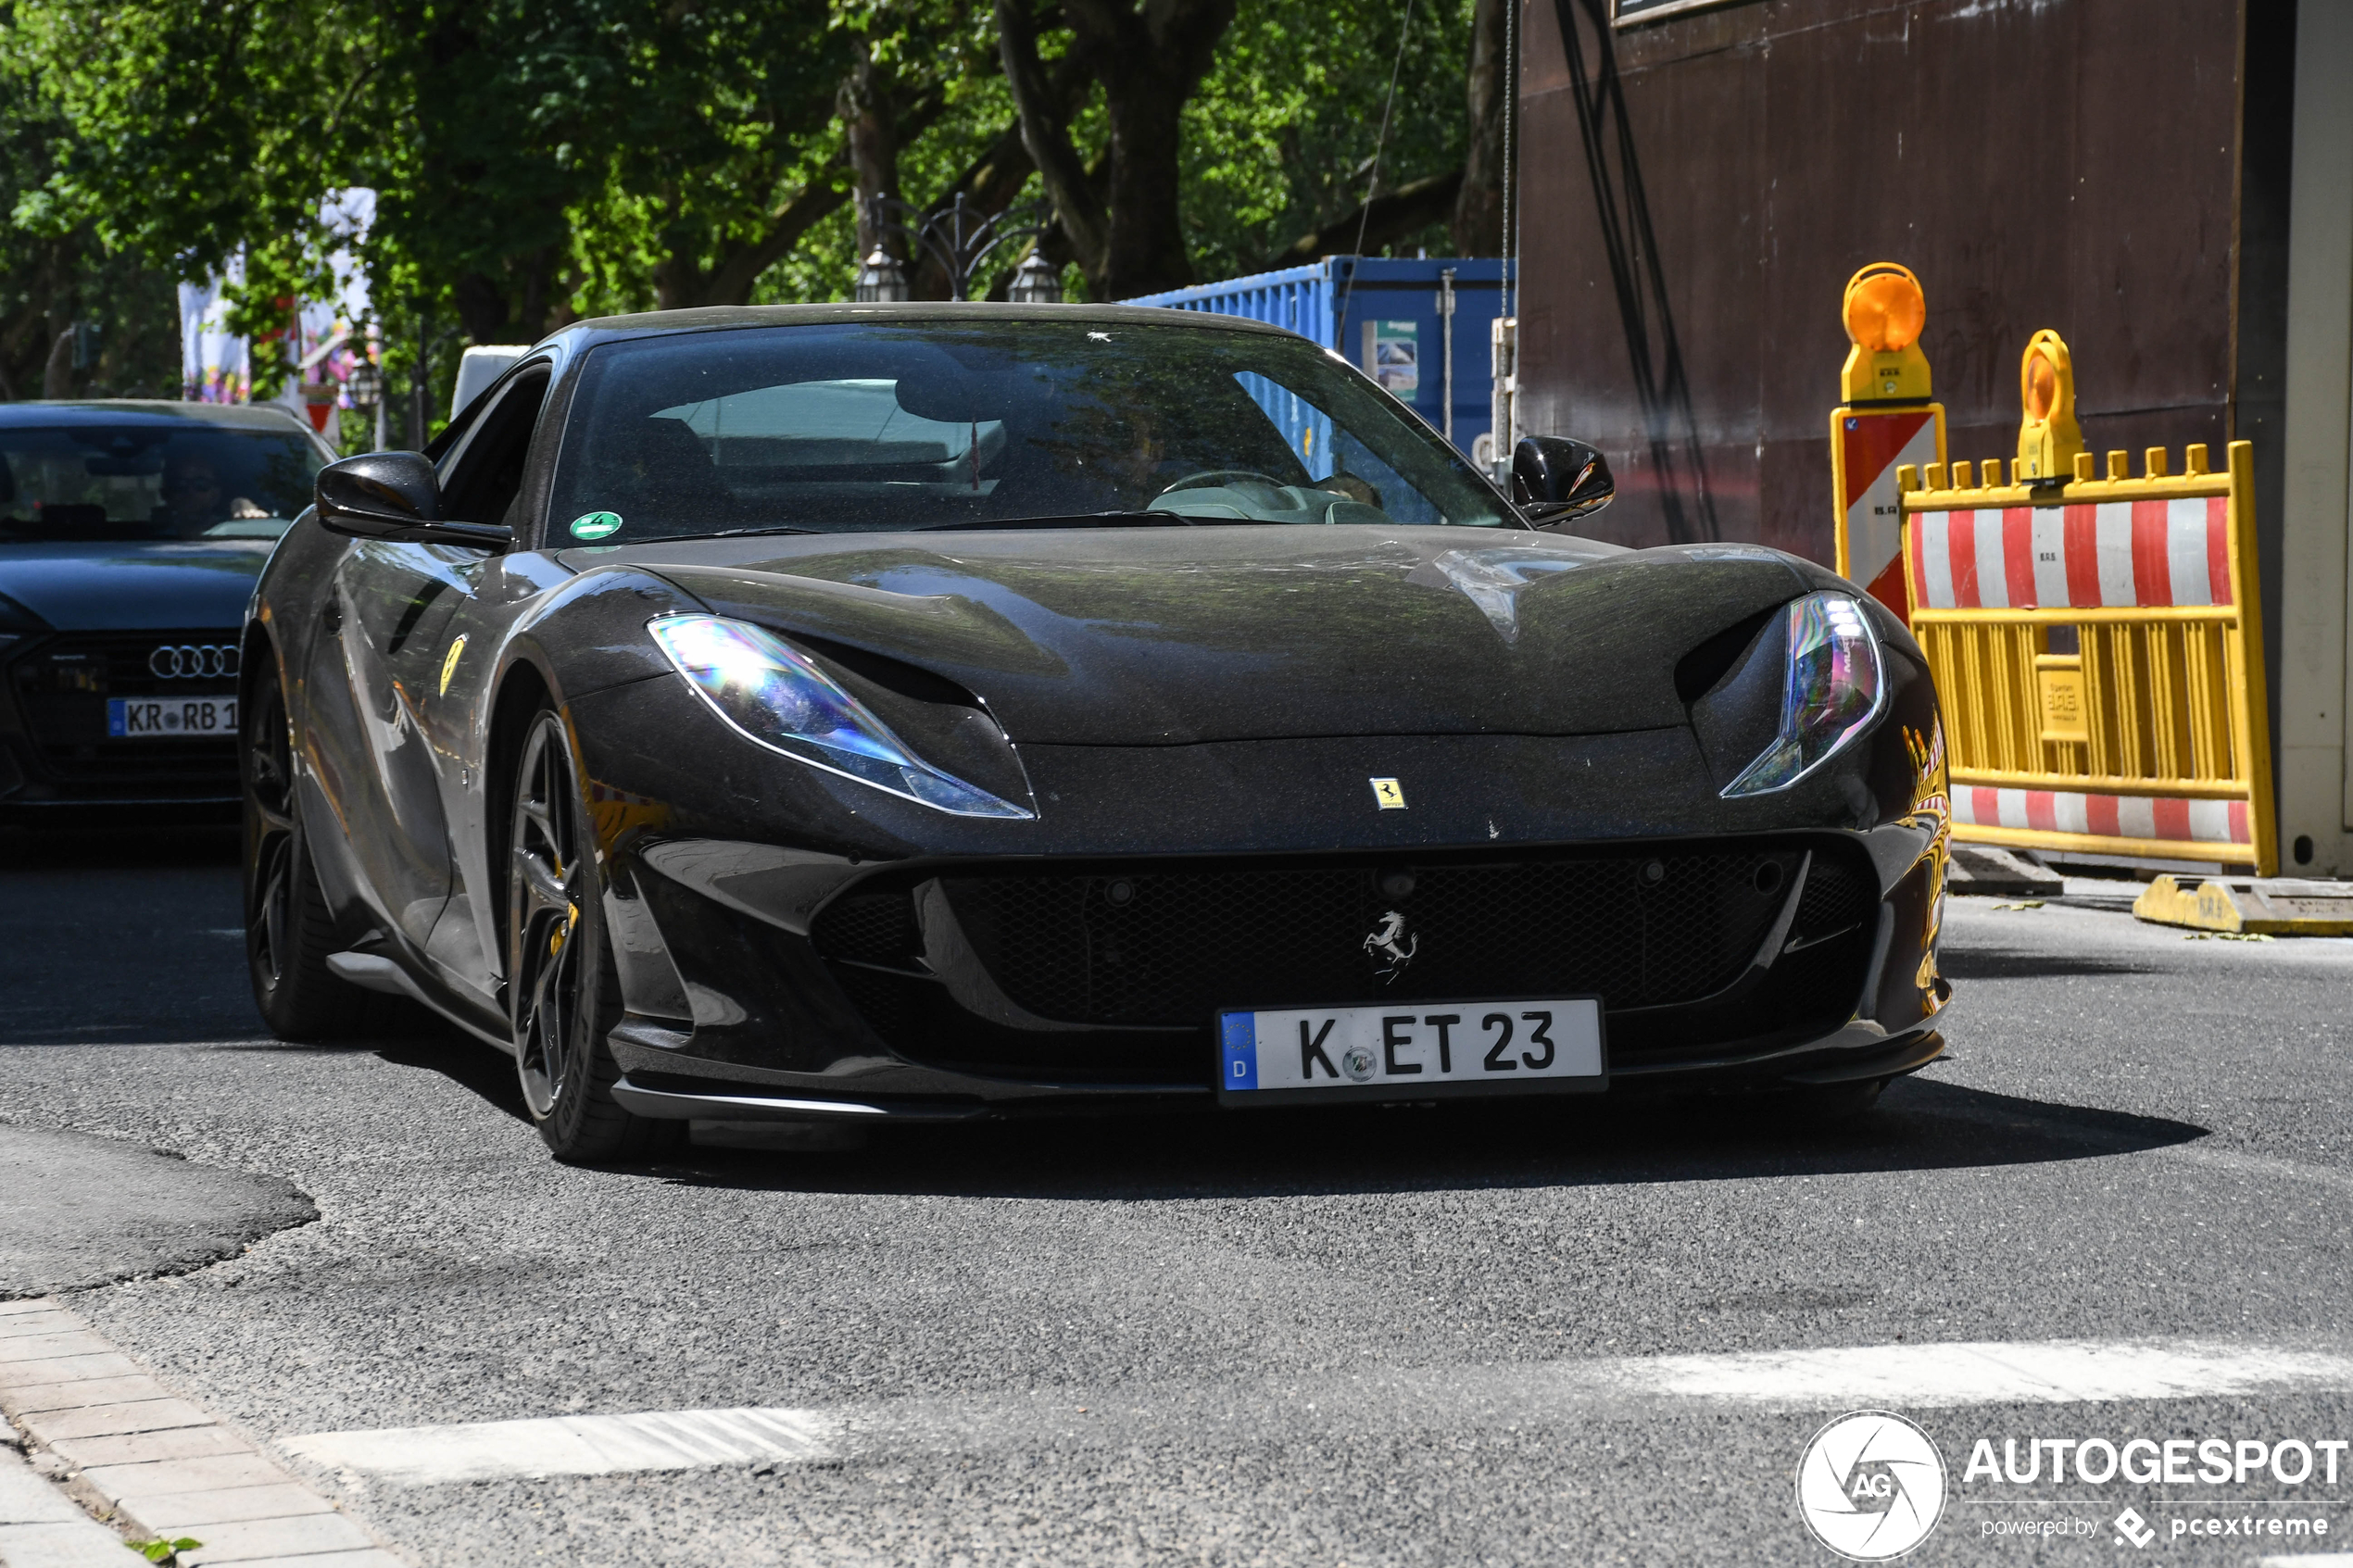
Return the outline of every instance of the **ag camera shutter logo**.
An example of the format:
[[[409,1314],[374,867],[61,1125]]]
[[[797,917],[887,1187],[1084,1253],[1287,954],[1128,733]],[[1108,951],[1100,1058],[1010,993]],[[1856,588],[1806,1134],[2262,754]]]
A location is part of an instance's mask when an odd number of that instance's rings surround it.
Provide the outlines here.
[[[1862,1411],[1837,1418],[1818,1431],[1805,1449],[1796,1475],[1797,1509],[1811,1535],[1832,1552],[1855,1562],[1883,1562],[1909,1552],[1932,1532],[1945,1505],[1946,1471],[1935,1445],[1917,1424],[1890,1411]]]

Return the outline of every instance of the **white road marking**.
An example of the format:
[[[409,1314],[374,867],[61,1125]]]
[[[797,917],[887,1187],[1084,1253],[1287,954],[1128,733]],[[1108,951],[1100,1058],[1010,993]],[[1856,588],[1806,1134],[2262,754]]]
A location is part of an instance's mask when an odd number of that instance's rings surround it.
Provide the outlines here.
[[[2037,1343],[1932,1343],[1670,1358],[1624,1362],[1629,1385],[1648,1393],[1751,1403],[1937,1407],[2016,1403],[2057,1403],[2192,1398],[2308,1389],[2353,1389],[2353,1357],[2257,1346],[2178,1342],[2162,1344],[2056,1341]]]
[[[2353,1171],[2219,1148],[2209,1148],[2199,1142],[2167,1147],[2158,1152],[2168,1158],[2253,1176],[2298,1181],[2353,1192]]]
[[[1107,1443],[1145,1429],[1164,1436],[1192,1414],[1224,1424],[1252,1408],[1252,1424],[1370,1431],[1565,1419],[1595,1407],[1690,1401],[1813,1411],[2165,1399],[2353,1389],[2353,1356],[2287,1347],[2191,1341],[2152,1342],[2049,1341],[1914,1344],[1462,1367],[1400,1368],[1355,1376],[1234,1388],[1062,1389],[819,1410],[779,1408],[580,1416],[319,1434],[284,1439],[286,1452],[363,1478],[406,1486],[556,1475],[586,1475],[843,1458],[861,1451],[988,1448],[1087,1434]]]
[[[502,1478],[666,1471],[752,1463],[760,1461],[794,1461],[827,1457],[837,1421],[821,1412],[782,1409],[738,1409],[565,1417],[319,1434],[287,1439],[281,1446],[297,1457],[396,1485],[420,1486]]]

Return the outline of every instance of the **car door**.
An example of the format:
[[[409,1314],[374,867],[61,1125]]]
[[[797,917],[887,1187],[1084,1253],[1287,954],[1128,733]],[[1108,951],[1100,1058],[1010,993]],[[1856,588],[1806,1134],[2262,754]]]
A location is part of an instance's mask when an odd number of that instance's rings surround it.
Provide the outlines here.
[[[424,706],[425,733],[440,760],[441,819],[449,833],[448,895],[424,947],[440,978],[492,1009],[498,1009],[504,951],[495,890],[484,885],[484,784],[474,755],[489,694],[488,678],[512,620],[529,601],[570,575],[546,555],[527,548],[535,533],[524,517],[541,416],[552,378],[547,362],[526,360],[494,390],[481,417],[444,467],[443,516],[450,520],[502,524],[517,534],[517,548],[481,559],[434,634],[434,690]]]
[[[452,859],[447,803],[459,760],[434,734],[431,712],[463,654],[451,625],[477,593],[493,558],[484,550],[447,545],[356,540],[336,570],[308,686],[320,746],[343,754],[330,759],[336,813],[373,908],[411,947],[426,951],[452,889]],[[472,420],[444,463],[445,517],[474,518],[460,508],[487,506],[503,449],[480,438],[521,418],[525,442],[547,382],[543,370],[511,377],[496,405]]]

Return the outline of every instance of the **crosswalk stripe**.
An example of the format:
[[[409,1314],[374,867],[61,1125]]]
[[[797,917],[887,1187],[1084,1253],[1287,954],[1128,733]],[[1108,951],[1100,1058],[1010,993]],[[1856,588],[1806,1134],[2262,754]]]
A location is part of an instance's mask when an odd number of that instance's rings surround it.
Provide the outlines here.
[[[1459,1367],[1404,1368],[1236,1390],[1225,1404],[1259,1405],[1277,1422],[1366,1430],[1513,1420],[1546,1421],[1596,1407],[1689,1401],[1800,1411],[2156,1400],[2353,1389],[2353,1356],[2309,1348],[2219,1341],[1942,1342]],[[420,1486],[505,1478],[650,1472],[845,1457],[860,1449],[983,1448],[1071,1434],[1075,1421],[1105,1441],[1139,1424],[1164,1431],[1175,1395],[1145,1388],[1084,1395],[1056,1388],[1034,1393],[921,1399],[833,1410],[752,1408],[577,1416],[314,1434],[283,1440],[290,1455],[391,1485]]]

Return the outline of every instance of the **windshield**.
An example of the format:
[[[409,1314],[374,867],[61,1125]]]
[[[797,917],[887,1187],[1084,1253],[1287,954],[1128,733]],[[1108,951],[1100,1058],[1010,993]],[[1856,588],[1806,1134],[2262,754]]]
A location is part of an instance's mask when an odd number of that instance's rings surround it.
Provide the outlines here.
[[[311,500],[314,475],[322,462],[316,447],[297,433],[240,430],[176,418],[139,421],[0,428],[0,542],[77,540],[276,538]]]
[[[588,356],[562,445],[549,513],[557,540],[627,542],[760,530],[863,532],[1107,519],[1148,521],[1507,525],[1517,521],[1506,505],[1445,443],[1368,383],[1304,340],[1189,326],[1139,325],[1075,315],[1068,322],[1030,318],[913,324],[786,326],[688,333],[606,344]]]

